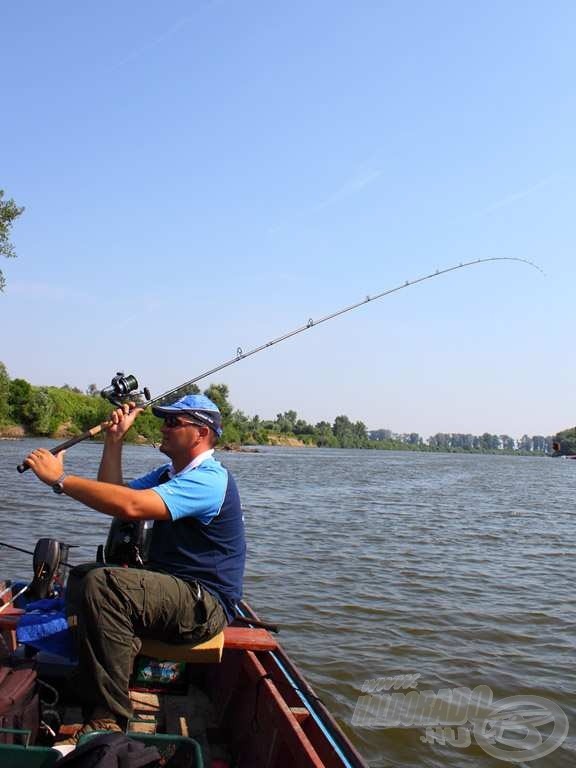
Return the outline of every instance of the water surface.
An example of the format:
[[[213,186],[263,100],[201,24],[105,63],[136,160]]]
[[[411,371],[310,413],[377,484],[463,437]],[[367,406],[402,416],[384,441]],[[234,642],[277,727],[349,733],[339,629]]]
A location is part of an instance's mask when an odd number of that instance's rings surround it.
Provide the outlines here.
[[[280,640],[371,767],[406,766],[413,768],[489,768],[508,764],[487,755],[476,745],[466,749],[421,743],[422,729],[352,726],[351,719],[365,679],[419,673],[418,689],[490,686],[496,699],[523,694],[544,696],[560,705],[572,721],[565,745],[545,758],[516,765],[552,768],[576,764],[575,586],[574,501],[576,493],[576,462],[541,458],[314,449],[267,448],[255,453],[225,453],[218,456],[238,477],[250,542],[245,595],[262,618],[282,625]],[[105,540],[109,519],[64,497],[58,497],[29,472],[20,477],[14,467],[38,441],[0,441],[0,540],[31,549],[40,536],[52,536],[79,545],[70,556],[74,562],[93,558],[97,546]],[[69,472],[94,476],[102,447],[87,442],[68,451],[66,465]],[[129,478],[146,472],[162,460],[155,448],[126,446],[125,475]],[[3,575],[30,577],[31,557],[1,548]]]

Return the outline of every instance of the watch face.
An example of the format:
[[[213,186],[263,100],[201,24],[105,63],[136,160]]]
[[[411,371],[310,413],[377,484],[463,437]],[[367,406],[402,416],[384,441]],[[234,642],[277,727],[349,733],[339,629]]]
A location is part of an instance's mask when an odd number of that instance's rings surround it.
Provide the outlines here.
[[[63,494],[64,491],[62,482],[57,482],[53,484],[52,488],[55,493],[59,494]]]

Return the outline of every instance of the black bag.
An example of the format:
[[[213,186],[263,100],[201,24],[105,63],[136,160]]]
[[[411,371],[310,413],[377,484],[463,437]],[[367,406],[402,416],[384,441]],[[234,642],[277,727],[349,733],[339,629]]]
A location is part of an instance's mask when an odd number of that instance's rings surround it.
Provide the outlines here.
[[[29,665],[16,663],[10,665],[2,664],[0,668],[0,728],[26,730],[30,731],[30,744],[34,744],[39,729],[40,717],[40,708],[36,670]],[[11,744],[20,742],[21,738],[12,734],[2,733],[0,730],[0,743]]]
[[[147,766],[151,768],[160,766],[160,754],[156,748],[147,746],[140,742],[132,740],[122,733],[113,732],[97,735],[76,747],[72,752],[57,762],[59,766],[70,768],[143,768]]]

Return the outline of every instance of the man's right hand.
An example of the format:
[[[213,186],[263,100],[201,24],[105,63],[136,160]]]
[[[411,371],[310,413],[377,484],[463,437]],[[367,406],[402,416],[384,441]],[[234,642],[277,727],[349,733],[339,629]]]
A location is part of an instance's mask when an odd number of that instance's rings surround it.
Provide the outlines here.
[[[121,442],[127,432],[133,424],[138,415],[144,410],[141,407],[137,407],[134,402],[130,402],[114,410],[109,419],[111,425],[106,431],[107,440],[111,442]]]

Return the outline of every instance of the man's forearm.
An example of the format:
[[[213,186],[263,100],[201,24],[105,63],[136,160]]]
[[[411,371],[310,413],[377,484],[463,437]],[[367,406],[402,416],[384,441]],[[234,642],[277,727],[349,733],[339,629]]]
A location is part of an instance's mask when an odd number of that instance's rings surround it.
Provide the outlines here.
[[[122,461],[122,441],[113,441],[106,439],[100,464],[97,477],[99,481],[119,485],[123,485]]]
[[[64,493],[68,496],[101,513],[126,520],[143,520],[170,519],[170,515],[166,506],[159,495],[152,490],[134,490],[128,487],[84,478],[72,475],[66,475],[62,481]]]
[[[67,475],[63,483],[65,494],[91,508],[108,515],[115,517],[127,517],[126,510],[129,505],[129,495],[135,493],[130,489],[107,481],[93,480],[72,475]]]

